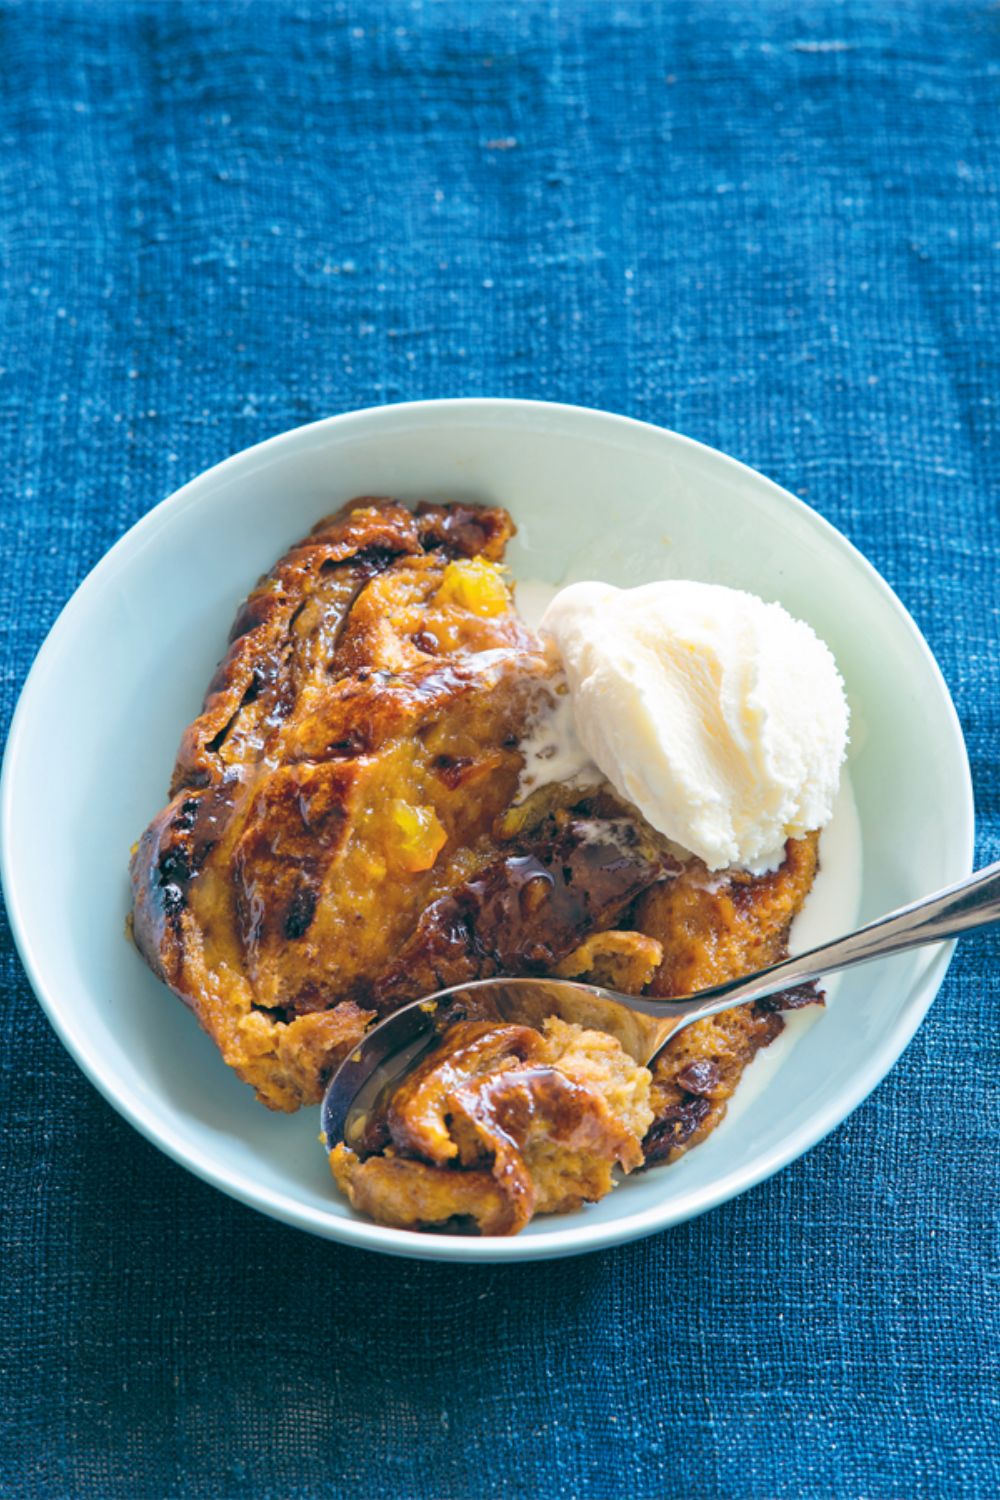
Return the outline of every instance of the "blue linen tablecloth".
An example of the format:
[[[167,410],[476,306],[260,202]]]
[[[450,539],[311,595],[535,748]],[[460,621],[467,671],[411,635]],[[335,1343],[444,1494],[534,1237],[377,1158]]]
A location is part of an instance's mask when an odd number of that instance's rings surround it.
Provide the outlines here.
[[[1000,8],[991,3],[752,0],[482,3],[7,3],[0,5],[0,426],[4,482],[0,584],[4,719],[54,614],[110,543],[164,494],[228,453],[308,419],[367,404],[462,393],[533,396],[601,406],[670,426],[736,454],[806,498],[864,550],[913,612],[944,668],[968,739],[978,802],[980,861],[1000,858],[998,303],[1000,252]],[[696,1222],[629,1248],[560,1264],[454,1269],[353,1253],[271,1223],[190,1178],[125,1125],[74,1069],[37,1009],[4,927],[0,1097],[0,1490],[9,1496],[479,1497],[927,1497],[1000,1493],[997,1414],[997,939],[964,945],[925,1026],[891,1076],[839,1131],[778,1178]]]

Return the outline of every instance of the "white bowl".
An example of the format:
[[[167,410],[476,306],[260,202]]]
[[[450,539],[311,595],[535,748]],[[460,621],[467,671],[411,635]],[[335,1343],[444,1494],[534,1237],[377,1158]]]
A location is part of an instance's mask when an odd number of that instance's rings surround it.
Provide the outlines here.
[[[227,460],[186,485],[139,522],[92,571],[57,620],[27,680],[9,737],[2,786],[2,877],[15,938],[38,998],[70,1053],[115,1108],[172,1157],[222,1190],[282,1220],[335,1240],[392,1253],[461,1261],[530,1259],[570,1254],[617,1244],[686,1220],[759,1182],[801,1154],[845,1118],[887,1072],[917,1028],[944,976],[950,948],[898,956],[844,976],[836,1003],[802,1036],[769,1083],[740,1112],[739,1129],[722,1129],[676,1165],[630,1179],[602,1202],[570,1216],[540,1219],[514,1240],[427,1236],[379,1227],[354,1216],[334,1191],[317,1138],[318,1110],[287,1117],[267,1113],[227,1068],[186,1009],[147,970],[125,936],[128,848],[163,801],[180,731],[197,710],[237,605],[257,577],[321,515],[360,493],[499,501],[509,507],[521,529],[509,556],[516,574],[557,581],[588,576],[626,585],[666,575],[711,579],[779,600],[831,644],[848,685],[853,717],[850,765],[864,845],[861,917],[866,919],[962,877],[971,868],[973,820],[970,778],[961,732],[945,685],[923,638],[890,589],[842,536],[793,496],[734,460],[676,434],[603,412],[533,402],[459,399],[393,406],[343,415],[286,433]]]

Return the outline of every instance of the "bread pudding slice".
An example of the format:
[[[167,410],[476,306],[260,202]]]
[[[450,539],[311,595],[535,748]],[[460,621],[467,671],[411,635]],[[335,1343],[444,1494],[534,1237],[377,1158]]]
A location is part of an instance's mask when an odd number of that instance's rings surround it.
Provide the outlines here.
[[[184,733],[166,805],[142,836],[131,862],[134,937],[147,962],[193,1010],[228,1062],[268,1106],[287,1111],[318,1100],[333,1068],[357,1042],[375,1014],[422,990],[493,972],[544,973],[660,876],[669,863],[626,816],[544,819],[512,840],[500,835],[500,820],[515,798],[522,759],[518,746],[527,721],[552,692],[555,660],[517,617],[500,563],[513,524],[501,509],[362,500],[323,521],[264,577],[242,606],[200,714]]]
[[[559,666],[551,650],[518,619],[501,561],[513,524],[501,509],[360,499],[320,523],[261,580],[241,608],[200,713],[183,735],[167,803],[137,844],[131,863],[134,938],[151,968],[191,1007],[229,1065],[275,1110],[318,1102],[331,1072],[377,1018],[426,993],[491,975],[558,975],[635,993],[687,994],[780,958],[817,866],[817,836],[789,842],[783,866],[771,875],[711,874],[695,859],[684,860],[607,787],[552,783],[519,800],[523,740],[558,692]],[[724,1014],[681,1032],[658,1056],[650,1076],[609,1037],[550,1019],[543,1031],[466,1019],[454,1027],[416,1082],[409,1079],[363,1152],[335,1152],[334,1175],[356,1205],[387,1224],[473,1225],[488,1233],[515,1233],[534,1214],[577,1206],[609,1192],[617,1170],[674,1159],[717,1125],[747,1063],[782,1030],[781,1006],[816,999],[811,991]],[[446,1111],[441,1104],[445,1076],[459,1089]]]

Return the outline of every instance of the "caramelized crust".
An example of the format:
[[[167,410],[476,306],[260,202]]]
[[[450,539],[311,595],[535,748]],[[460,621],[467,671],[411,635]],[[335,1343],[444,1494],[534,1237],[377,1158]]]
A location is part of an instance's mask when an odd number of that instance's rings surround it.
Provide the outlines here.
[[[167,805],[144,833],[132,860],[134,938],[148,963],[190,1005],[227,1060],[270,1107],[287,1110],[318,1100],[332,1068],[354,1046],[375,1014],[421,992],[485,973],[541,972],[614,916],[665,869],[665,857],[642,842],[629,819],[553,822],[501,848],[498,823],[514,798],[523,759],[517,746],[528,718],[551,693],[554,660],[516,616],[499,561],[513,528],[504,510],[424,505],[414,512],[391,500],[360,500],[322,522],[263,578],[237,614],[226,655],[212,678],[202,712],[183,735]]]
[[[512,528],[504,511],[427,505],[415,513],[391,501],[358,501],[321,523],[262,580],[236,616],[227,653],[211,682],[202,712],[183,735],[168,803],[143,836],[132,861],[135,939],[150,965],[192,1007],[229,1062],[269,1106],[287,1110],[318,1099],[332,1066],[355,1044],[370,1019],[372,984],[410,936],[423,910],[495,854],[491,825],[512,799],[521,764],[516,742],[526,716],[551,673],[551,662],[511,609],[508,589],[496,566]]]
[[[543,787],[516,804],[524,729],[553,692],[555,659],[518,619],[499,563],[513,527],[503,510],[363,499],[327,518],[282,558],[242,605],[200,713],[182,738],[167,805],[144,833],[132,857],[133,935],[147,962],[194,1011],[229,1063],[269,1107],[288,1111],[319,1100],[329,1074],[375,1018],[422,994],[492,974],[558,974],[621,990],[668,996],[693,992],[777,960],[816,872],[817,836],[789,842],[783,867],[772,875],[711,874],[695,859],[681,867],[637,814],[602,788]],[[715,1128],[748,1062],[782,1030],[781,1007],[818,998],[810,992],[724,1014],[679,1033],[655,1062],[652,1083],[611,1038],[551,1019],[544,1030],[465,1020],[406,1083],[366,1137],[364,1160],[342,1146],[333,1153],[334,1174],[355,1205],[382,1222],[415,1227],[465,1222],[489,1233],[514,1233],[535,1213],[575,1207],[611,1190],[613,1169],[673,1159]]]
[[[427,909],[411,938],[375,989],[379,1009],[394,1009],[406,1001],[476,978],[495,975],[548,974],[576,947],[582,934],[603,929],[636,895],[679,866],[628,818],[585,818],[556,813],[535,835],[534,846],[501,857]]]
[[[474,1225],[482,1234],[509,1233],[512,1220],[506,1195],[489,1171],[447,1171],[419,1161],[390,1156],[372,1158],[364,1162],[341,1143],[331,1155],[331,1168],[338,1187],[358,1212],[386,1226],[407,1229],[448,1228],[454,1231],[464,1225]]]
[[[421,1228],[468,1219],[484,1234],[516,1234],[536,1212],[564,1212],[605,1195],[612,1188],[614,1166],[629,1172],[642,1163],[641,1139],[651,1119],[648,1071],[637,1066],[609,1036],[550,1018],[543,1033],[533,1028],[487,1022],[462,1022],[448,1029],[439,1047],[397,1088],[386,1110],[387,1151],[364,1160],[341,1144],[330,1155],[334,1176],[355,1207],[395,1227]]]
[[[733,1010],[682,1030],[654,1061],[650,1092],[635,1080],[642,1074],[612,1038],[549,1019],[545,1039],[533,1028],[470,1021],[450,1027],[438,1048],[398,1088],[383,1112],[367,1123],[360,1156],[341,1144],[330,1156],[334,1177],[353,1205],[379,1222],[411,1229],[470,1226],[485,1234],[516,1234],[535,1213],[564,1211],[598,1199],[611,1190],[615,1164],[626,1170],[673,1160],[708,1135],[720,1121],[747,1065],[784,1027],[780,1008],[815,1001],[813,990]],[[668,995],[691,993],[784,957],[790,925],[811,887],[817,864],[817,835],[789,842],[781,869],[757,878],[738,871],[714,876],[696,859],[645,891],[631,912],[636,930],[604,930],[589,936],[555,967],[555,973],[626,991]],[[542,1062],[545,1042],[561,1046],[558,1065],[566,1081]],[[634,1133],[617,1139],[607,1131],[607,1114]]]

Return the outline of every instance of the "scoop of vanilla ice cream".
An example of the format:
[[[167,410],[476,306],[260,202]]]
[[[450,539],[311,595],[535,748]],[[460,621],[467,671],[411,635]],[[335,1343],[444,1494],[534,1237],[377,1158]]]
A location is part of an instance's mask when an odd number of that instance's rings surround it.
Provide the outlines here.
[[[793,618],[782,606],[724,586],[688,581],[664,581],[626,590],[586,581],[565,587],[550,603],[540,623],[559,648],[570,690],[576,729],[584,748],[618,793],[636,806],[656,830],[700,857],[711,870],[734,864],[758,873],[782,863],[784,840],[823,826],[830,818],[847,744],[848,712],[843,684],[832,654],[807,624]]]

